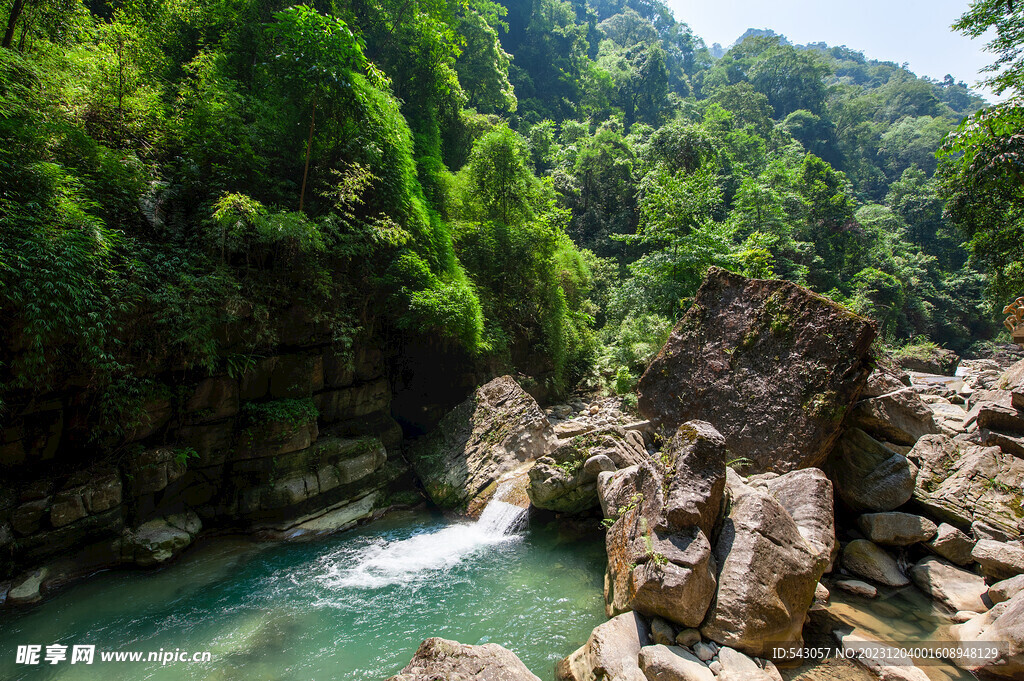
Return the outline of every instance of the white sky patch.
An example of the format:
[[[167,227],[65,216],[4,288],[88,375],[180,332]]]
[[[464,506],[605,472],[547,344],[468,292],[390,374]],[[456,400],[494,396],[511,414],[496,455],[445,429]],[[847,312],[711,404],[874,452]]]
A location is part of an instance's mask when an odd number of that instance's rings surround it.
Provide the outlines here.
[[[717,0],[666,0],[677,20],[687,23],[709,46],[716,42],[727,48],[749,28],[770,28],[795,44],[825,42],[831,45],[842,45],[863,52],[868,58],[907,64],[909,69],[918,75],[941,80],[947,73],[975,88],[989,100],[997,100],[989,90],[975,87],[985,74],[979,74],[981,68],[994,61],[994,56],[983,50],[987,38],[973,40],[953,31],[950,27],[968,8],[968,0],[860,0],[855,3],[832,3],[819,0]]]

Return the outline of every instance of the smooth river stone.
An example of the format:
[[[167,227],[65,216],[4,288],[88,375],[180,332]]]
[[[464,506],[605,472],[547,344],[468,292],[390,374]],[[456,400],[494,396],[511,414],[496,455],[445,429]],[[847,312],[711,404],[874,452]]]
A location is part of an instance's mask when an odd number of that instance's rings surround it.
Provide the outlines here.
[[[899,587],[908,585],[910,581],[902,572],[896,562],[886,551],[870,541],[863,539],[851,541],[844,549],[842,555],[842,566],[853,573],[888,586]]]

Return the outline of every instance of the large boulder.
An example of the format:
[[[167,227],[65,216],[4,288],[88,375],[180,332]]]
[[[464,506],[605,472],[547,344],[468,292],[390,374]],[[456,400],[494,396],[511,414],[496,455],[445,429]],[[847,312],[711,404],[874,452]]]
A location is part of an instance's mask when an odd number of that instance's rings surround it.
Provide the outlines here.
[[[1000,542],[988,539],[981,539],[975,545],[972,551],[972,557],[981,567],[983,573],[997,580],[1007,579],[1024,573],[1024,548],[1019,544]]]
[[[857,519],[857,525],[867,538],[878,544],[894,546],[907,546],[929,540],[937,534],[937,525],[925,517],[913,514],[897,512],[864,514]]]
[[[851,509],[858,512],[894,510],[908,501],[913,495],[917,467],[901,454],[890,449],[858,428],[851,428],[844,433],[826,462],[825,469],[835,484],[837,496]]]
[[[763,490],[748,487],[732,490],[732,506],[722,525],[714,554],[719,567],[717,595],[701,628],[704,637],[753,655],[767,656],[773,647],[802,646],[802,628],[809,608],[813,602],[817,585],[827,565],[820,550],[814,549],[801,534],[800,529],[780,502]]]
[[[989,600],[994,604],[1003,602],[1009,600],[1024,590],[1024,573],[1018,576],[996,582],[989,587],[987,595]]]
[[[1000,389],[1008,390],[1011,394],[1011,406],[1019,410],[1024,411],[1024,359],[1014,364],[1003,374],[998,385]]]
[[[491,490],[499,477],[527,461],[545,456],[555,449],[557,442],[549,421],[534,399],[522,389],[511,376],[503,376],[495,379],[477,389],[473,395],[445,416],[435,431],[416,442],[409,450],[409,460],[432,500],[441,507],[462,509]]]
[[[695,525],[709,537],[721,514],[726,484],[726,460],[728,454],[725,439],[711,424],[701,421],[690,421],[679,426],[667,449],[670,464],[665,473],[666,494],[665,507],[667,525],[671,528],[685,528]]]
[[[643,646],[647,645],[650,634],[648,626],[640,616],[632,611],[617,616],[594,628],[586,644],[556,664],[556,680],[561,681],[647,681],[638,664],[638,657]]]
[[[964,418],[964,425],[972,431],[977,426],[980,442],[985,445],[1000,447],[1003,451],[1024,458],[1024,362],[1019,362],[1007,370],[990,389],[977,391],[971,398],[971,409]]]
[[[932,411],[912,388],[904,388],[895,392],[862,400],[856,404],[850,414],[849,424],[862,429],[877,438],[900,445],[912,445],[923,435],[938,433],[939,429],[934,420]]]
[[[629,572],[632,606],[640,612],[664,617],[688,628],[698,627],[715,594],[715,583],[710,542],[700,529],[691,528],[662,537],[656,530],[649,535],[650,539],[642,539],[649,559],[640,563]]]
[[[938,401],[943,398],[936,398],[936,400],[928,403],[928,407],[932,413],[933,418],[936,425],[941,433],[954,437],[964,431],[964,421],[967,417],[967,411],[961,406],[944,401]]]
[[[597,477],[599,473],[631,466],[645,459],[646,455],[642,436],[634,431],[628,432],[617,426],[611,426],[560,441],[559,446],[550,454],[539,459],[529,472],[530,484],[527,491],[533,505],[539,508],[568,513],[579,513],[598,506]]]
[[[686,627],[695,627],[700,624],[715,593],[714,567],[709,537],[720,515],[724,499],[727,453],[722,436],[707,423],[696,421],[681,425],[658,461],[641,463],[619,478],[614,490],[605,489],[603,505],[616,517],[606,536],[608,564],[605,582],[606,607],[609,615],[632,609],[651,615],[658,615]]]
[[[972,421],[976,421],[979,428],[1017,433],[1024,432],[1024,413],[1013,404],[1013,394],[1007,391],[997,390],[983,391],[972,399],[972,406],[964,420],[968,426]]]
[[[953,658],[959,667],[971,670],[981,677],[1013,679],[1024,679],[1024,592],[1019,592],[1009,600],[997,604],[989,610],[953,628],[953,633],[963,644],[962,651],[976,654]],[[995,657],[988,654],[995,645],[1000,653]]]
[[[713,267],[696,295],[695,301],[639,382],[639,408],[642,415],[673,429],[694,418],[712,423],[722,433],[729,449],[751,460],[748,472],[772,471],[781,473],[821,463],[839,435],[842,419],[858,397],[870,372],[869,349],[876,332],[872,323],[825,298],[788,282],[750,279]]]
[[[596,486],[602,513],[606,520],[616,520],[631,502],[634,495],[640,494],[637,487],[640,465],[636,465],[614,471],[605,471],[598,474]]]
[[[865,387],[862,393],[862,398],[876,397],[900,390],[910,385],[911,381],[908,375],[897,368],[884,366],[879,364],[869,376]]]
[[[1024,528],[1024,512],[1021,507],[1024,478],[1024,461],[995,447],[984,447],[942,435],[928,435],[921,438],[907,456],[920,468],[916,477],[914,495],[917,502],[931,515],[963,528],[969,527],[978,521],[994,528],[1010,538],[1020,537]]]
[[[427,639],[422,643],[409,664],[397,675],[390,677],[389,681],[436,681],[441,678],[450,681],[541,681],[512,652],[497,644],[470,645],[435,637]]]

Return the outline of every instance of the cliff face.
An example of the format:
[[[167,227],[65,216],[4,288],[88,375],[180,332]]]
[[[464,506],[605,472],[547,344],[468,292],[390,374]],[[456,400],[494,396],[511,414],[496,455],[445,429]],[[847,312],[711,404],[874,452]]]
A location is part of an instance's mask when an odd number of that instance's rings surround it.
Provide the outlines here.
[[[138,411],[121,423],[120,436],[99,442],[84,435],[83,405],[95,398],[69,381],[63,390],[46,395],[27,395],[20,403],[8,404],[0,436],[0,581],[13,576],[15,587],[27,571],[44,564],[52,566],[42,588],[99,568],[125,562],[152,564],[168,559],[187,545],[202,527],[251,531],[274,537],[332,530],[349,525],[389,503],[389,493],[407,471],[399,454],[403,430],[391,416],[391,373],[379,339],[365,338],[350,349],[334,343],[304,314],[292,315],[278,345],[229,374],[198,376],[182,371],[156,371],[147,379],[154,388],[140,398]]]

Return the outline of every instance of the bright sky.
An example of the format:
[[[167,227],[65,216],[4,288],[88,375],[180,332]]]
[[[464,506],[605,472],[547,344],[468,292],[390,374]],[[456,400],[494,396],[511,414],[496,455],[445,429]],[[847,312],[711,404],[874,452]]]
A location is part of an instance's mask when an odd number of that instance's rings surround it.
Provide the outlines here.
[[[824,0],[665,0],[679,21],[687,23],[709,46],[716,41],[726,48],[749,28],[769,28],[785,36],[794,44],[824,41],[830,45],[843,45],[863,52],[868,58],[909,64],[909,69],[918,75],[940,79],[948,73],[972,87],[980,80],[979,69],[993,61],[993,56],[983,51],[985,39],[972,40],[948,28],[968,8],[969,0],[859,0],[855,2],[839,2]],[[994,99],[990,92],[978,89],[979,93],[990,99]]]

